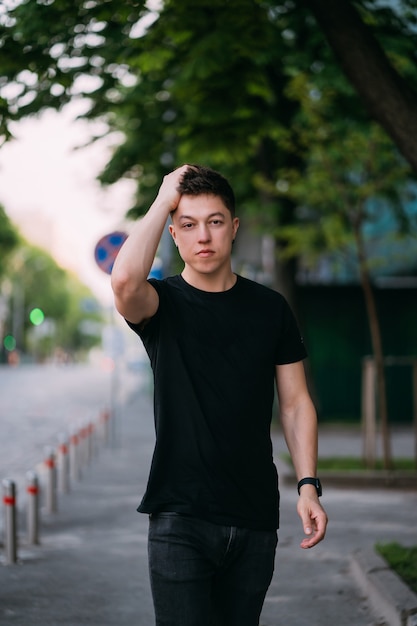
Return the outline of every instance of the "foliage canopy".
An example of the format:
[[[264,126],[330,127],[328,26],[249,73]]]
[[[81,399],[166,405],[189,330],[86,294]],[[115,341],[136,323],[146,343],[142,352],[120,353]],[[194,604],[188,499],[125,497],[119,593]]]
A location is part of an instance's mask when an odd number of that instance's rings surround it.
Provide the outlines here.
[[[142,212],[153,198],[162,175],[179,163],[200,161],[221,169],[233,179],[238,196],[249,204],[259,202],[259,192],[265,207],[270,199],[258,186],[259,179],[273,180],[277,168],[288,165],[302,168],[303,156],[286,150],[287,133],[298,111],[297,103],[287,97],[288,82],[300,72],[307,74],[317,93],[330,85],[336,95],[332,103],[335,119],[354,118],[368,122],[369,116],[351,83],[346,78],[329,44],[329,25],[319,18],[333,16],[325,1],[217,0],[198,2],[166,0],[155,11],[155,3],[133,0],[121,3],[116,0],[39,0],[35,2],[26,1],[0,14],[0,88],[0,135],[10,137],[10,122],[49,107],[60,108],[75,98],[87,97],[89,105],[84,117],[93,120],[105,120],[109,132],[114,132],[118,147],[101,176],[102,183],[110,184],[125,176],[132,177],[140,182],[135,212]],[[398,84],[417,85],[415,1],[407,0],[390,6],[374,1],[342,2],[338,3],[338,10],[355,10],[371,45],[389,59],[391,69],[398,77]],[[285,216],[289,205],[275,200],[272,211]],[[334,17],[333,31],[340,29]],[[355,67],[357,74],[367,68]]]

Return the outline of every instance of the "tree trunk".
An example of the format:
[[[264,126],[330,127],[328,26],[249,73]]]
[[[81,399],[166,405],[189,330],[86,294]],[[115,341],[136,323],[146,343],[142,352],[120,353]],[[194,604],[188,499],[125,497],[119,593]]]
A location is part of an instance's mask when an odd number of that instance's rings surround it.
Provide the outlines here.
[[[370,29],[363,21],[350,0],[299,0],[302,4],[310,9],[321,27],[343,70],[363,101],[371,116],[378,121],[395,143],[400,151],[413,168],[417,172],[417,102],[417,94],[403,78],[396,72]]]
[[[384,469],[392,469],[392,462],[391,445],[388,421],[388,415],[386,383],[381,333],[375,298],[370,279],[369,272],[367,268],[365,249],[359,225],[354,225],[354,230],[358,254],[361,284],[364,294],[367,312],[376,371],[377,404],[380,420],[383,448]]]

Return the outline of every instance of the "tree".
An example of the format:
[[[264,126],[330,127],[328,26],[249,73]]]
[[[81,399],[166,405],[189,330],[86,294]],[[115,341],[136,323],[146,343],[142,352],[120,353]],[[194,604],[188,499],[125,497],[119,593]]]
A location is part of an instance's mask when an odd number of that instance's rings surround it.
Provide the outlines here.
[[[263,7],[256,2],[245,0],[202,2],[190,12],[190,4],[167,2],[161,15],[141,38],[132,37],[131,32],[136,20],[147,12],[142,2],[124,2],[122,9],[119,2],[90,3],[87,11],[81,2],[74,3],[71,10],[63,0],[46,4],[30,3],[19,6],[12,16],[16,21],[5,34],[3,50],[16,60],[15,42],[25,47],[32,62],[27,66],[32,74],[14,72],[13,77],[19,79],[21,92],[10,102],[18,117],[34,113],[44,106],[61,107],[73,97],[81,74],[97,77],[96,89],[87,94],[91,105],[86,117],[92,120],[104,117],[109,129],[120,141],[100,178],[103,183],[110,184],[124,175],[138,180],[138,199],[132,210],[133,215],[143,213],[154,197],[162,176],[176,164],[185,161],[202,161],[220,169],[232,179],[240,204],[259,205],[259,194],[256,190],[258,173],[268,179],[276,164],[285,160],[274,139],[282,125],[290,124],[292,104],[282,95],[287,80],[283,60],[289,44]],[[265,226],[279,218],[284,222],[292,219],[290,202],[281,201],[282,207],[273,205],[261,190],[262,212],[257,212],[256,220]],[[53,23],[47,38],[35,36],[48,18]],[[30,88],[24,83],[31,79]]]
[[[379,319],[372,282],[372,268],[379,261],[372,252],[372,240],[365,235],[366,228],[378,219],[377,201],[382,201],[392,212],[396,222],[396,236],[417,234],[417,216],[406,211],[407,200],[416,199],[416,193],[404,182],[411,179],[411,169],[400,156],[385,133],[375,123],[364,127],[351,120],[335,123],[332,113],[332,94],[330,89],[319,94],[313,91],[305,77],[300,74],[294,80],[289,91],[301,104],[299,119],[292,132],[291,144],[303,153],[306,166],[303,173],[289,169],[281,170],[278,175],[278,191],[292,198],[298,207],[299,223],[281,229],[281,236],[287,240],[286,255],[302,257],[306,263],[314,264],[323,255],[335,257],[343,253],[356,256],[359,279],[363,291],[368,317],[372,348],[375,361],[378,405],[383,441],[384,464],[387,469],[392,468],[392,459],[389,432],[383,347]]]
[[[165,0],[158,14],[153,12],[145,1],[95,0],[87,3],[83,0],[40,0],[22,3],[10,11],[3,9],[0,25],[0,86],[4,84],[0,106],[0,130],[6,138],[10,135],[9,123],[48,107],[60,108],[75,98],[84,97],[89,104],[84,117],[105,122],[105,126],[115,139],[115,152],[99,178],[107,185],[127,176],[138,181],[138,194],[131,215],[143,213],[155,196],[161,177],[176,164],[189,161],[202,161],[223,171],[233,182],[240,207],[244,206],[257,229],[275,230],[276,224],[287,225],[296,222],[293,200],[269,192],[276,182],[274,175],[281,166],[304,171],[303,155],[293,151],[285,140],[298,114],[298,102],[287,98],[287,87],[293,76],[304,70],[317,91],[332,85],[334,92],[333,119],[353,119],[368,123],[369,117],[349,82],[345,79],[323,34],[339,36],[340,23],[334,10],[321,31],[316,25],[324,23],[327,5],[304,0],[279,2],[269,0],[204,0],[196,5],[188,0]],[[380,73],[416,85],[415,40],[412,0],[403,1],[401,15],[377,2],[355,2],[354,18],[361,21],[361,50],[367,41],[370,50],[383,49],[385,54]],[[353,3],[343,2],[341,6],[347,14],[344,55],[352,58],[352,45],[347,36],[356,33],[357,24],[352,17]],[[276,281],[273,286],[284,291],[296,308],[292,261],[288,261],[283,273],[286,289]],[[364,76],[371,86],[373,77],[366,74],[367,63],[353,54],[351,73]],[[284,244],[277,235],[277,247]]]
[[[416,124],[416,62],[415,1],[407,0],[389,7],[375,1],[289,0],[283,3],[265,0],[204,1],[199,3],[165,1],[157,19],[143,37],[139,36],[141,24],[153,16],[145,1],[129,0],[121,4],[115,0],[85,2],[81,0],[36,1],[23,3],[0,14],[1,81],[6,87],[0,105],[0,133],[6,138],[10,137],[9,122],[49,106],[58,108],[81,94],[87,94],[93,105],[87,116],[95,118],[121,112],[127,93],[130,97],[145,75],[149,88],[153,78],[163,89],[153,92],[137,88],[138,95],[148,93],[147,111],[158,110],[154,98],[176,93],[181,109],[165,107],[167,114],[175,112],[177,123],[190,123],[197,136],[205,135],[208,114],[220,103],[242,127],[241,137],[245,137],[247,113],[250,121],[253,106],[271,104],[282,91],[282,80],[288,60],[297,69],[314,68],[318,80],[327,80],[336,70],[322,34],[327,37],[349,79],[363,99],[372,115],[386,128],[410,162],[416,167],[415,148],[411,140]],[[222,81],[217,71],[219,97],[209,101],[205,97],[207,82],[212,80],[215,67],[224,69]],[[171,135],[171,139],[180,138],[186,145],[188,132]],[[277,105],[285,123],[285,100]],[[234,117],[232,105],[240,104],[238,117]],[[187,94],[192,94],[195,100],[181,100]],[[166,78],[162,83],[158,78],[164,69]],[[88,76],[90,81],[82,81],[81,76]],[[229,71],[233,66],[235,81]],[[201,108],[204,103],[210,104],[208,109]],[[248,70],[252,80],[247,84]],[[247,85],[256,88],[248,92]]]
[[[343,70],[363,101],[373,119],[377,120],[394,141],[400,151],[417,172],[417,147],[414,138],[417,134],[417,91],[409,82],[409,71],[415,72],[415,28],[417,21],[416,2],[403,3],[402,12],[375,4],[374,9],[375,13],[390,14],[391,34],[394,28],[403,35],[403,50],[407,50],[401,61],[402,67],[394,67],[400,59],[390,59],[370,27],[371,16],[365,12],[363,3],[359,3],[362,14],[355,8],[355,3],[348,0],[305,0],[305,5],[311,9],[321,27]],[[414,67],[404,67],[404,57]]]
[[[0,269],[0,279],[7,269],[7,261],[9,256],[17,245],[19,240],[17,231],[13,226],[3,208],[0,204],[0,256],[1,260]]]
[[[57,347],[71,353],[85,351],[100,341],[100,329],[101,317],[100,308],[89,290],[67,271],[58,266],[48,254],[35,247],[22,243],[13,255],[7,274],[9,286],[9,309],[5,324],[5,333],[14,338],[15,347],[24,353],[35,352],[38,358],[50,357]],[[86,320],[90,322],[90,328],[95,329],[87,334],[82,330]],[[96,305],[86,311],[82,303],[88,300]]]
[[[3,286],[2,283],[3,278],[7,273],[9,259],[13,251],[18,244],[18,233],[11,223],[1,204],[0,207],[0,291],[0,363],[3,346],[4,330],[4,325],[7,314],[7,304],[8,298]]]

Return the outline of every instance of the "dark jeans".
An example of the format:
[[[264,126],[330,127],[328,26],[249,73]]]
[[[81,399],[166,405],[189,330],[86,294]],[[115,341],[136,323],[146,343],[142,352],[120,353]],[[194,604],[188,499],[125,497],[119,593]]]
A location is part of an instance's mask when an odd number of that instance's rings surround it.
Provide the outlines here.
[[[150,576],[157,626],[258,626],[264,599],[273,575],[277,536],[276,531],[259,531],[212,524],[199,519],[174,513],[161,513],[150,516],[149,539],[148,547]]]

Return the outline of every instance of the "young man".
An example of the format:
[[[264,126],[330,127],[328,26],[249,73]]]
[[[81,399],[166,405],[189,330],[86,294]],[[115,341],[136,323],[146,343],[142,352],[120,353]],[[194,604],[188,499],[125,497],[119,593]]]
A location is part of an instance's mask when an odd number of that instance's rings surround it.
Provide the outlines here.
[[[220,174],[206,167],[184,165],[165,177],[156,199],[145,216],[136,224],[117,257],[111,277],[117,309],[143,341],[153,367],[156,441],[147,489],[138,510],[150,515],[149,538],[149,567],[157,626],[258,626],[264,598],[272,578],[278,527],[279,495],[270,437],[274,383],[277,387],[281,421],[299,482],[298,510],[306,536],[300,546],[308,549],[323,539],[328,519],[319,502],[320,485],[316,475],[317,447],[317,423],[315,410],[307,389],[302,360],[306,355],[293,315],[283,297],[276,292],[232,273],[231,249],[239,227],[231,186]],[[148,277],[168,215],[173,218],[169,229],[185,265],[181,274],[159,281]]]

